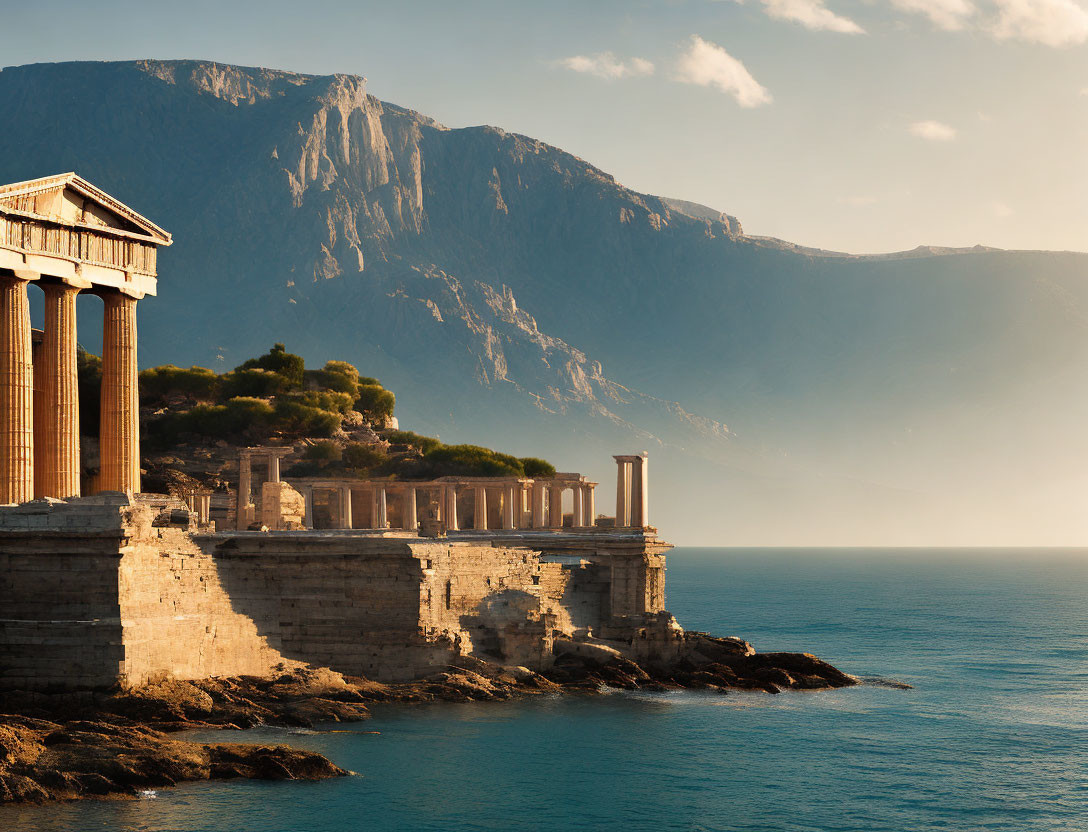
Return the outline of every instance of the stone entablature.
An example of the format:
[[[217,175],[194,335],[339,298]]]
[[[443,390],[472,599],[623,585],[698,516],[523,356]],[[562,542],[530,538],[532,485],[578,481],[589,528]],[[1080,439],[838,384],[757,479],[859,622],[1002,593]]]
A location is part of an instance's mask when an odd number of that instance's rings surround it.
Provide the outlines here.
[[[36,497],[66,498],[80,494],[78,378],[76,371],[76,297],[81,292],[97,294],[104,302],[100,446],[101,466],[96,490],[132,492],[140,491],[136,301],[156,292],[155,249],[172,244],[169,234],[74,173],[0,186],[0,504],[25,502]],[[37,356],[32,349],[28,292],[30,282],[40,286],[45,296],[45,328]]]

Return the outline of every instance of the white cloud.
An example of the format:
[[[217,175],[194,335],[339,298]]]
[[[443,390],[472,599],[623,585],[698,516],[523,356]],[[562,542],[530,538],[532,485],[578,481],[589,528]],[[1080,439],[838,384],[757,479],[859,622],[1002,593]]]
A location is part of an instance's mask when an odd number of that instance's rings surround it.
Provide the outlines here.
[[[1088,39],[1088,10],[1073,0],[993,0],[998,9],[998,17],[991,27],[992,34],[999,40],[1015,39],[1056,47],[1070,46],[1085,43]]]
[[[769,103],[772,99],[770,93],[754,79],[742,62],[731,56],[720,46],[693,35],[690,46],[679,58],[676,69],[676,80],[686,83],[714,87],[734,97],[740,106],[750,108]]]
[[[968,21],[978,10],[970,0],[892,0],[892,4],[903,11],[921,14],[927,17],[937,27],[944,30],[951,31],[963,29]]]
[[[928,120],[914,123],[910,125],[910,132],[916,136],[926,140],[945,142],[954,140],[957,135],[957,130],[949,125],[936,121]]]
[[[857,34],[865,32],[858,24],[848,18],[836,14],[827,8],[822,0],[761,0],[767,15],[773,18],[799,23],[807,29],[832,31],[842,33]]]
[[[576,72],[594,75],[609,80],[614,80],[626,77],[645,76],[653,74],[654,70],[654,63],[637,56],[626,61],[618,59],[612,52],[603,52],[593,55],[581,55],[565,58],[558,61],[559,65]]]

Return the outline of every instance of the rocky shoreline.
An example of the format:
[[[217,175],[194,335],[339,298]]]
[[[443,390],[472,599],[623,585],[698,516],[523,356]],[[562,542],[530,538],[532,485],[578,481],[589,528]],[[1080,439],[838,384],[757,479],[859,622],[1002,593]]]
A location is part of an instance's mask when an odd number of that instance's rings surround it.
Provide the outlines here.
[[[544,674],[467,657],[427,679],[389,685],[339,674],[326,668],[286,670],[276,678],[241,677],[195,681],[168,680],[138,689],[100,693],[14,693],[0,696],[0,804],[114,796],[137,796],[141,791],[195,780],[240,778],[315,780],[350,774],[321,755],[284,746],[192,742],[170,736],[187,729],[242,729],[263,725],[310,727],[319,722],[358,721],[369,718],[368,705],[379,702],[492,701],[532,695],[595,694],[608,689],[747,691],[817,690],[855,685],[859,681],[808,653],[756,653],[746,641],[688,632],[685,657],[669,665],[638,664],[623,657],[589,650],[563,653]]]

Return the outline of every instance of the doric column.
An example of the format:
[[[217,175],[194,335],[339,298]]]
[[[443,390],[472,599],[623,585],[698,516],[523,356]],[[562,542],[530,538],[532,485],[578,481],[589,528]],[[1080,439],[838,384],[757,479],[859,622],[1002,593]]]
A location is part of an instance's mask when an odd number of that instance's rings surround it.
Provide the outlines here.
[[[210,505],[211,495],[197,495],[198,504],[197,504],[199,520],[203,523],[208,523],[210,518]]]
[[[632,492],[631,496],[632,512],[631,525],[640,528],[648,526],[648,454],[644,453],[632,459]]]
[[[446,526],[447,530],[459,530],[457,506],[457,491],[455,486],[451,485],[446,488]]]
[[[584,497],[584,511],[585,521],[584,525],[587,527],[595,527],[596,523],[595,496],[595,484],[588,483],[584,485],[585,492]]]
[[[572,487],[573,506],[572,513],[572,527],[584,527],[585,523],[583,501],[583,487],[579,482]]]
[[[402,501],[402,525],[405,529],[414,531],[418,528],[417,511],[417,497],[415,487],[409,486],[404,491]]]
[[[545,488],[543,484],[535,481],[532,486],[532,516],[531,520],[532,528],[545,528]]]
[[[20,503],[32,499],[34,495],[33,394],[34,386],[29,305],[27,294],[27,280],[8,275],[0,277],[0,503]]]
[[[80,495],[80,458],[76,315],[76,297],[80,290],[67,284],[40,284],[44,294],[44,338],[34,367],[36,398],[34,420],[35,446],[35,496],[42,497],[66,498]]]
[[[138,396],[136,299],[115,291],[102,294],[105,309],[103,335],[100,447],[101,464],[98,488],[103,491],[136,492],[140,490],[140,457]]]
[[[314,500],[313,487],[309,485],[301,486],[304,502],[304,516],[303,520],[305,528],[310,529],[314,529],[314,521],[313,517],[314,509]]]
[[[502,492],[502,523],[503,529],[509,530],[515,528],[515,496],[518,485],[507,485]]]
[[[628,496],[628,457],[617,456],[615,459],[617,463],[617,490],[615,524],[617,528],[630,526],[630,514]]]
[[[277,454],[273,453],[268,455],[268,462],[267,466],[268,472],[268,481],[271,482],[276,483],[280,481],[280,458]]]
[[[339,490],[340,510],[339,526],[343,529],[353,529],[352,508],[352,499],[350,486],[341,486]]]
[[[563,527],[562,494],[563,490],[561,486],[554,485],[549,488],[549,527],[561,529]]]
[[[474,528],[480,530],[485,530],[488,528],[486,490],[485,486],[476,486],[474,490],[475,494],[475,507]]]
[[[384,529],[389,528],[388,519],[387,496],[385,486],[377,486],[375,496],[375,526],[379,529]]]

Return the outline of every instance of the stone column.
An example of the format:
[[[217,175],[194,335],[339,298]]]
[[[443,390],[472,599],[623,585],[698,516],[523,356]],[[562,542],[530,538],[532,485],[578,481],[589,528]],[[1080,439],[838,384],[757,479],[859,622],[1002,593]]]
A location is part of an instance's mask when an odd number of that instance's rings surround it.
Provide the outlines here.
[[[198,515],[201,523],[208,523],[210,518],[210,505],[211,495],[197,495],[197,503]]]
[[[563,490],[561,486],[552,485],[549,489],[549,508],[548,512],[549,522],[549,527],[559,529],[563,528],[562,496]]]
[[[102,295],[105,309],[103,333],[103,355],[102,368],[99,490],[135,492],[140,491],[140,455],[138,402],[136,299],[119,292],[107,292]]]
[[[455,486],[449,485],[446,489],[446,526],[447,530],[459,530],[457,507],[457,491]]]
[[[595,484],[586,484],[584,487],[585,491],[584,498],[584,511],[585,521],[584,525],[587,527],[596,527],[595,494]]]
[[[487,509],[486,488],[482,486],[476,486],[474,490],[475,494],[475,507],[474,528],[480,530],[485,530],[488,528],[487,515]]]
[[[376,488],[375,511],[375,524],[378,529],[385,529],[389,528],[388,517],[387,496],[385,486],[380,486]]]
[[[573,486],[572,491],[573,500],[572,521],[572,527],[580,528],[585,526],[583,498],[583,487],[580,483]]]
[[[515,496],[518,486],[514,485],[507,485],[502,492],[502,523],[503,529],[510,530],[515,528]]]
[[[545,517],[544,504],[545,494],[544,485],[541,483],[534,482],[532,486],[532,516],[531,520],[532,528],[545,528]]]
[[[632,509],[631,526],[642,528],[649,525],[648,516],[648,454],[644,453],[632,459],[632,476],[631,499]]]
[[[314,529],[314,524],[313,516],[314,508],[314,501],[313,486],[308,485],[304,485],[299,487],[304,499],[304,511],[303,524],[306,529]]]
[[[402,525],[405,529],[414,531],[418,528],[417,511],[417,497],[415,487],[408,486],[404,492],[402,502]]]
[[[617,490],[615,524],[617,528],[630,526],[630,514],[628,498],[628,466],[627,458],[618,456],[614,458],[617,463]]]
[[[34,367],[35,386],[39,393],[34,412],[35,452],[35,496],[42,497],[66,498],[80,495],[80,459],[76,316],[76,299],[79,289],[65,284],[41,284],[45,302],[44,339]]]
[[[12,276],[0,276],[0,503],[21,503],[32,499],[34,495],[33,377],[30,316],[26,280]]]
[[[236,503],[236,529],[244,530],[248,527],[246,509],[249,503],[252,486],[251,471],[251,460],[248,454],[243,453],[239,459],[239,482]]]
[[[339,490],[339,503],[340,509],[339,526],[343,529],[353,529],[352,510],[352,499],[350,486],[341,486]]]
[[[276,454],[269,454],[268,459],[268,481],[271,482],[276,483],[280,481],[280,457]]]

